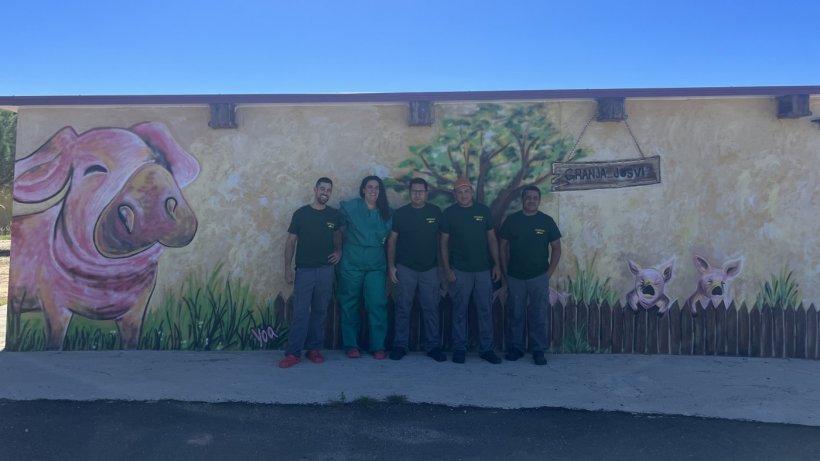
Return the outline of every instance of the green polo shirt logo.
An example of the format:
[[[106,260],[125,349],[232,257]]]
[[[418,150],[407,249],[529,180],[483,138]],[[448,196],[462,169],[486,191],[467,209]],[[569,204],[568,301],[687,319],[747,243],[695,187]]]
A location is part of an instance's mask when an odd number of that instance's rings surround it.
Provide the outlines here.
[[[426,223],[429,224],[435,224],[437,221],[438,220],[434,217],[430,217],[426,218]]]
[[[331,222],[327,222],[326,224],[328,229],[333,230],[335,229],[335,223]]]
[[[484,218],[484,216],[480,215],[474,215],[473,218],[476,222],[483,222]]]
[[[539,228],[535,228],[534,230],[536,235],[541,235],[545,234],[546,230],[544,229]]]

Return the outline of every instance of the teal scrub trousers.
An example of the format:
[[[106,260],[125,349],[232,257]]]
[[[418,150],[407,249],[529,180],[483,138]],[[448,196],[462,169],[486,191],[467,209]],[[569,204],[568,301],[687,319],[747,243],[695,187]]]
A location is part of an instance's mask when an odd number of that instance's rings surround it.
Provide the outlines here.
[[[339,270],[338,298],[341,310],[341,325],[344,350],[359,349],[358,338],[360,327],[359,301],[363,298],[369,326],[369,352],[384,351],[388,324],[386,286],[386,261],[383,247],[368,247],[351,244],[345,244]]]

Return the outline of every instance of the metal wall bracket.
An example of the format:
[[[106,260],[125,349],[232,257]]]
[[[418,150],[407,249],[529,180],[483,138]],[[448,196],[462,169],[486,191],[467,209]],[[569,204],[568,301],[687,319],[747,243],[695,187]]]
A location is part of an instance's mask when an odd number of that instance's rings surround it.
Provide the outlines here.
[[[236,105],[232,103],[212,103],[210,106],[210,119],[208,126],[214,129],[234,129],[238,127],[235,116],[236,114]]]
[[[409,101],[408,105],[409,109],[409,126],[432,126],[434,121],[433,114],[433,105],[432,101]]]
[[[795,95],[790,95],[780,96],[776,98],[777,102],[777,118],[798,118],[812,115],[812,113],[809,109],[809,94],[797,94]]]
[[[597,109],[597,121],[624,121],[628,118],[625,109],[625,98],[619,97],[612,97],[610,98],[601,98],[597,99],[598,108]]]

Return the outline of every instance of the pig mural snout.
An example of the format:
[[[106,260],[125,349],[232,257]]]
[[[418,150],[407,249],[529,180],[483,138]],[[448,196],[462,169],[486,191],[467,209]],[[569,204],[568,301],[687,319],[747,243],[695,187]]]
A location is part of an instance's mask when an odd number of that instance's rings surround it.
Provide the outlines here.
[[[723,291],[722,286],[717,286],[713,288],[712,293],[713,296],[721,296],[723,295]]]
[[[655,295],[655,291],[653,287],[651,285],[647,285],[642,288],[642,293],[649,296],[653,296]]]
[[[118,214],[126,230],[129,234],[133,231],[135,215],[133,208],[127,205],[121,205],[118,209]]]
[[[176,219],[174,214],[178,203],[176,199],[172,197],[170,197],[166,199],[165,204],[166,211],[171,219]]]
[[[135,172],[103,211],[95,229],[95,242],[101,254],[111,258],[121,258],[135,254],[157,243],[170,247],[179,247],[187,245],[194,237],[197,227],[196,217],[184,199],[171,173],[163,166],[156,164],[146,164]]]

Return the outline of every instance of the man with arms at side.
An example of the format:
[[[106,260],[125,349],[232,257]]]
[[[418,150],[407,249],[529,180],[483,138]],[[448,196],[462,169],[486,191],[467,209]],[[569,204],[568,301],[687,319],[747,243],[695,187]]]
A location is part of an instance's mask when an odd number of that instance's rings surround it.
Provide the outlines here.
[[[410,322],[410,313],[417,292],[421,306],[424,328],[425,348],[428,356],[439,362],[446,361],[446,355],[441,349],[439,314],[440,298],[439,294],[438,259],[438,241],[442,212],[437,206],[427,203],[428,185],[424,179],[416,178],[410,182],[410,203],[398,209],[393,216],[392,230],[388,239],[387,253],[389,278],[397,285],[397,299],[395,309],[395,332],[393,348],[389,357],[393,360],[399,360],[407,353]]]
[[[314,363],[323,363],[324,359],[319,351],[322,347],[324,338],[324,325],[327,309],[332,295],[334,276],[334,266],[340,261],[342,252],[342,236],[340,230],[340,211],[326,205],[332,193],[332,182],[329,178],[323,177],[316,182],[313,202],[298,209],[293,215],[288,231],[285,252],[285,275],[287,283],[294,284],[293,298],[293,313],[285,356],[279,363],[279,368],[288,368],[300,362],[302,348],[307,349],[307,358]],[[296,256],[296,270],[291,269],[295,249]]]
[[[453,304],[452,326],[453,346],[453,363],[465,363],[468,332],[467,314],[471,296],[477,309],[481,358],[496,365],[501,362],[493,349],[492,299],[493,282],[502,278],[496,237],[489,208],[485,205],[474,202],[472,186],[468,179],[462,177],[455,181],[454,188],[456,203],[447,208],[443,214],[440,244],[440,252],[443,269],[450,286],[450,292]]]
[[[549,281],[556,269],[561,256],[561,234],[553,218],[539,211],[541,191],[536,186],[526,186],[522,192],[522,210],[512,214],[506,218],[499,234],[501,241],[501,262],[506,275],[509,312],[508,349],[505,359],[513,361],[524,356],[523,342],[525,321],[529,320],[529,336],[533,360],[536,365],[546,365],[544,350],[549,347],[547,325],[547,315],[549,303]]]

